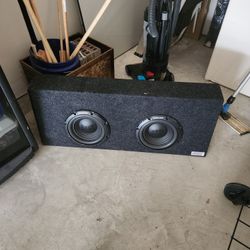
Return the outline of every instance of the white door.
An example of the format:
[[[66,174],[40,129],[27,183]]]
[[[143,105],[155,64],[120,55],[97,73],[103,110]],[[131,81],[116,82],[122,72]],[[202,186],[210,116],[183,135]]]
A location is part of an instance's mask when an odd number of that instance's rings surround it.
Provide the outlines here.
[[[232,89],[236,89],[240,82],[244,77],[250,70],[250,0],[230,0],[228,8],[220,33],[213,53],[210,62],[206,75],[206,79],[211,80]],[[250,97],[250,81],[243,90],[242,93]]]
[[[108,8],[94,30],[91,36],[95,39],[106,44],[111,47],[115,49],[115,57],[123,53],[131,48],[137,44],[142,34],[143,28],[143,21],[144,11],[149,2],[148,0],[112,0]],[[87,29],[103,4],[105,0],[79,0],[80,6],[85,24]]]

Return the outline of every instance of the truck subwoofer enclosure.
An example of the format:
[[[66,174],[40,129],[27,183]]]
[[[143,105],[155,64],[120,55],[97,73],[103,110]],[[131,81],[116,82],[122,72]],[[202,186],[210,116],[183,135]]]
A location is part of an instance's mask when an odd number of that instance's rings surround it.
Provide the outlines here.
[[[81,147],[136,151],[153,152],[201,156],[205,156],[223,103],[223,99],[220,87],[216,84],[183,83],[167,82],[157,82],[92,78],[73,78],[57,76],[43,76],[33,80],[29,88],[29,92],[43,144],[51,145]]]

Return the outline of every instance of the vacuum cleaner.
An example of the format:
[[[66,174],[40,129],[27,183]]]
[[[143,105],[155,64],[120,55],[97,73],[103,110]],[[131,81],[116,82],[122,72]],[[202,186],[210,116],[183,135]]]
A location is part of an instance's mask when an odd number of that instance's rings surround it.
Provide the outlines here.
[[[127,64],[125,68],[128,75],[134,79],[141,80],[173,81],[174,81],[174,76],[168,69],[169,48],[175,29],[180,9],[181,4],[181,0],[150,0],[149,5],[146,9],[144,15],[144,36],[144,45],[143,62],[138,64],[128,65]]]

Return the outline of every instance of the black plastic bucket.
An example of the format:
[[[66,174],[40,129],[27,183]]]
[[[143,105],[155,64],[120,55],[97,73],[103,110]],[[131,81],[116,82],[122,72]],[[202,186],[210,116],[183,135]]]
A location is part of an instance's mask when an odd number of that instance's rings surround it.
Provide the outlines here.
[[[49,74],[66,74],[72,71],[77,68],[80,64],[78,56],[75,57],[71,60],[69,60],[65,62],[60,62],[59,60],[60,40],[58,39],[48,39],[48,41],[53,52],[58,61],[58,63],[49,63],[36,58],[32,50],[30,48],[30,60],[32,67],[38,70],[39,72]],[[39,41],[36,45],[37,51],[41,49],[44,50],[44,48],[42,42],[43,41]],[[70,43],[70,54],[74,51],[75,47],[74,43]]]

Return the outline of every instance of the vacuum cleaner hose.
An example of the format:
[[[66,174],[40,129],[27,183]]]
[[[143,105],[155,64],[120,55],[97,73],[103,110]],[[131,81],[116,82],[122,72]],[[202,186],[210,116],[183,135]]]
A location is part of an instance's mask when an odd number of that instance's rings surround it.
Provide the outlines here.
[[[156,24],[156,12],[157,0],[151,0],[149,5],[148,14],[148,31],[150,35],[154,38],[158,38],[159,36],[159,35]]]

